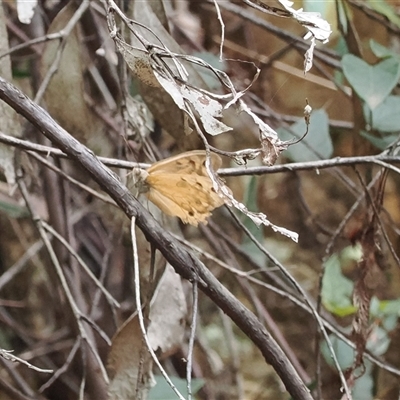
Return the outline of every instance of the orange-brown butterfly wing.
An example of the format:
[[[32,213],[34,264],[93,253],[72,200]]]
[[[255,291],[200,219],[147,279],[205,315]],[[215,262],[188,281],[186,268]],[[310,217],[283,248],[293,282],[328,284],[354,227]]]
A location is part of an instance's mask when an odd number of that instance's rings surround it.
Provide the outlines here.
[[[150,174],[146,180],[149,190],[145,193],[149,200],[159,207],[162,211],[168,215],[177,216],[185,223],[189,223],[196,226],[200,222],[206,222],[206,219],[211,215],[211,211],[224,204],[224,200],[213,190],[211,179],[207,176],[199,176],[195,174],[186,175],[170,174],[161,174]]]
[[[184,223],[188,223],[197,226],[199,222],[206,222],[212,210],[224,204],[224,200],[214,191],[212,182],[207,172],[205,165],[206,155],[206,151],[192,151],[160,161],[152,165],[147,171],[148,174],[145,180],[145,184],[146,188],[145,195],[167,215],[178,216]],[[221,166],[222,162],[218,155],[211,154],[211,161],[212,167],[216,170]]]
[[[183,174],[190,174],[207,175],[205,166],[206,152],[202,150],[194,150],[162,160],[151,165],[147,171],[150,174],[158,172],[163,172]],[[211,164],[214,171],[216,171],[222,166],[222,159],[216,154],[211,152]]]

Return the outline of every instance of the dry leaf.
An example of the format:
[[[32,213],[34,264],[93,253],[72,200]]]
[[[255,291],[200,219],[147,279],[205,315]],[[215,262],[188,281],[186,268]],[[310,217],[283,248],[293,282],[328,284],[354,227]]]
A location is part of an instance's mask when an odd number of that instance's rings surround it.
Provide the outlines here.
[[[30,24],[34,14],[36,6],[37,6],[37,0],[32,0],[28,1],[24,0],[17,0],[17,6],[18,18],[20,22],[26,24]]]
[[[140,327],[137,313],[133,313],[119,329],[112,340],[112,344],[108,359],[107,367],[110,377],[110,384],[108,390],[108,400],[131,400],[141,398],[147,398],[148,391],[155,383],[152,372],[153,361],[146,347]],[[161,356],[167,356],[175,351],[182,343],[184,337],[187,306],[180,276],[179,276],[169,264],[160,280],[150,305],[149,324],[147,331],[151,348]],[[146,267],[146,264],[140,266]]]
[[[110,384],[108,388],[108,400],[133,400],[139,398],[147,398],[148,391],[155,383],[152,372],[152,368],[153,362],[149,353],[145,346],[136,312],[126,321],[113,338],[110,353],[108,357],[107,369],[110,377]]]
[[[289,142],[284,142],[280,140],[276,131],[274,130],[251,111],[249,107],[240,99],[240,107],[241,111],[245,112],[253,119],[254,123],[258,126],[260,138],[262,158],[263,164],[268,165],[274,165],[277,159],[282,151],[287,149]]]
[[[150,305],[150,316],[149,314],[150,323],[148,329],[148,335],[152,349],[158,353],[160,352],[165,357],[174,352],[181,345],[184,338],[187,310],[187,306],[181,278],[175,271],[171,265],[167,264],[165,271],[160,280]]]

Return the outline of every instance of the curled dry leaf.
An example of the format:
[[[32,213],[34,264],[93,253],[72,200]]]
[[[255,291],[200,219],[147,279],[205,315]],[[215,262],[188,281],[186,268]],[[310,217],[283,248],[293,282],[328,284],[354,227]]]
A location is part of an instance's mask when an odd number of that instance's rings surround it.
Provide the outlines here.
[[[328,42],[329,37],[332,32],[330,24],[322,18],[320,13],[316,12],[310,12],[304,11],[301,7],[298,11],[292,7],[294,2],[287,0],[278,0],[284,8],[284,10],[273,6],[269,6],[266,2],[259,0],[242,0],[247,4],[263,12],[282,17],[294,19],[308,31],[304,37],[307,40],[312,38],[311,45],[306,54],[305,67],[304,71],[305,73],[312,67],[313,52],[315,45],[315,39],[324,43]]]
[[[332,32],[330,24],[322,18],[320,13],[316,12],[306,12],[302,9],[296,10],[292,8],[293,2],[288,0],[279,0],[286,10],[290,12],[293,18],[297,20],[298,23],[308,30],[308,32],[304,37],[306,40],[311,38],[311,43],[309,49],[305,52],[304,73],[307,73],[312,67],[313,57],[313,53],[315,46],[315,40],[321,41],[323,43],[327,43]]]
[[[297,243],[298,241],[298,234],[285,228],[280,227],[275,225],[270,222],[265,214],[261,213],[257,213],[249,211],[245,205],[234,198],[232,193],[230,189],[219,179],[217,192],[222,196],[223,196],[227,205],[232,206],[236,208],[248,217],[258,226],[263,225],[268,226],[276,232],[288,237],[292,240]]]
[[[310,48],[306,51],[305,55],[304,66],[304,71],[305,75],[312,67],[313,61],[313,53],[315,45],[316,45],[315,38],[312,38],[311,41]]]
[[[274,164],[282,151],[286,150],[290,142],[284,142],[280,140],[276,131],[274,130],[251,111],[249,107],[242,101],[240,101],[240,107],[241,111],[246,112],[253,120],[259,129],[259,135],[261,146],[262,160],[264,164],[270,166]]]
[[[37,6],[37,0],[32,0],[28,1],[24,0],[17,0],[17,8],[18,18],[21,23],[26,24],[30,24],[34,14],[36,6]]]
[[[243,149],[245,150],[241,150],[234,152],[231,156],[235,163],[239,165],[246,165],[249,160],[253,160],[258,157],[261,151],[260,149]]]
[[[302,9],[296,10],[292,8],[293,2],[286,0],[278,0],[284,6],[286,10],[290,12],[293,18],[297,20],[301,25],[309,31],[309,32],[315,39],[325,43],[329,40],[329,37],[332,32],[330,25],[327,21],[322,18],[320,13],[316,12],[307,12]]]

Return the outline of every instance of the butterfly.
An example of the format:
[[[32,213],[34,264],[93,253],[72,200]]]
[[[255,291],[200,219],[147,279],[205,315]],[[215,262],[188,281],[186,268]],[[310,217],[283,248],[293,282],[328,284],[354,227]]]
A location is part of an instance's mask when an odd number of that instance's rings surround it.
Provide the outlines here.
[[[134,171],[136,178],[139,178],[139,191],[145,194],[146,197],[166,214],[172,216],[178,216],[183,222],[196,226],[201,222],[206,224],[208,218],[214,209],[223,205],[225,201],[213,190],[213,183],[207,172],[205,165],[206,159],[206,152],[201,150],[196,150],[183,153],[152,164],[147,170]],[[218,155],[211,153],[211,165],[214,172],[221,167],[222,161]]]

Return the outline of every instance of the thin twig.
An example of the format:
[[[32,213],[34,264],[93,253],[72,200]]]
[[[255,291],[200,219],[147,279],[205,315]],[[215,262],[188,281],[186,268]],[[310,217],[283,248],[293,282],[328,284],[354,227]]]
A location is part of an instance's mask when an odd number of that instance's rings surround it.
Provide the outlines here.
[[[178,397],[181,400],[185,400],[185,399],[175,386],[162,366],[155,353],[153,350],[146,331],[142,309],[140,294],[140,281],[139,264],[139,260],[135,228],[136,224],[136,218],[132,216],[131,221],[131,233],[133,256],[134,275],[135,293],[135,298],[136,302],[137,312],[138,319],[142,334],[146,344],[148,350],[153,360],[157,366],[160,370],[164,378]]]
[[[186,369],[187,390],[188,396],[188,400],[192,400],[191,380],[192,372],[193,354],[194,344],[196,332],[196,328],[198,308],[198,285],[196,280],[192,284],[192,295],[193,299],[192,314],[192,319],[190,329],[190,335],[188,347],[188,352],[186,360],[187,360]]]
[[[23,175],[21,169],[17,167],[17,183],[23,197],[41,238],[48,252],[56,273],[66,296],[71,310],[74,316],[80,334],[83,340],[86,341],[93,354],[97,361],[104,379],[108,384],[108,376],[103,364],[94,345],[88,336],[80,318],[82,314],[76,303],[73,295],[68,285],[67,280],[51,243],[46,233],[43,221],[38,217],[29,200],[29,195],[26,187],[22,179]]]
[[[223,177],[234,176],[246,176],[282,173],[290,171],[308,171],[312,170],[316,171],[336,167],[340,167],[367,164],[372,164],[381,165],[382,162],[386,163],[388,169],[390,164],[400,164],[400,156],[394,156],[383,153],[373,156],[337,157],[330,159],[314,161],[289,163],[271,166],[249,167],[222,168],[217,171],[219,175]],[[59,149],[47,146],[39,145],[32,142],[13,137],[0,132],[0,142],[14,146],[23,150],[31,150],[40,153],[63,158],[69,158],[69,156]],[[105,166],[127,169],[140,168],[145,169],[151,165],[147,163],[141,163],[105,157],[97,157]],[[393,169],[394,172],[399,172],[399,169]]]
[[[39,388],[39,392],[42,393],[54,383],[69,367],[76,353],[80,346],[81,339],[82,338],[78,337],[70,351],[66,360],[62,366],[56,371],[55,372],[51,378]]]
[[[113,297],[103,285],[95,276],[90,269],[79,255],[68,242],[49,225],[46,222],[42,221],[43,227],[61,242],[70,253],[78,262],[83,269],[89,277],[99,289],[103,293],[110,305],[119,308],[120,306],[119,302]]]
[[[104,202],[112,205],[116,205],[114,201],[107,196],[103,195],[95,190],[73,178],[55,165],[49,162],[42,157],[31,151],[26,152],[41,163],[57,173],[63,178],[67,180],[75,185],[79,187],[83,190],[89,193],[93,196],[99,199]]]
[[[21,258],[5,271],[0,277],[0,291],[6,285],[18,274],[23,271],[24,268],[28,265],[28,261],[30,261],[33,257],[35,255],[42,249],[43,245],[42,241],[38,241],[32,245],[24,254]]]
[[[9,361],[21,363],[29,368],[42,373],[53,373],[53,370],[49,369],[44,369],[37,367],[30,363],[12,354],[13,350],[8,350],[0,349],[0,357],[1,357]]]

